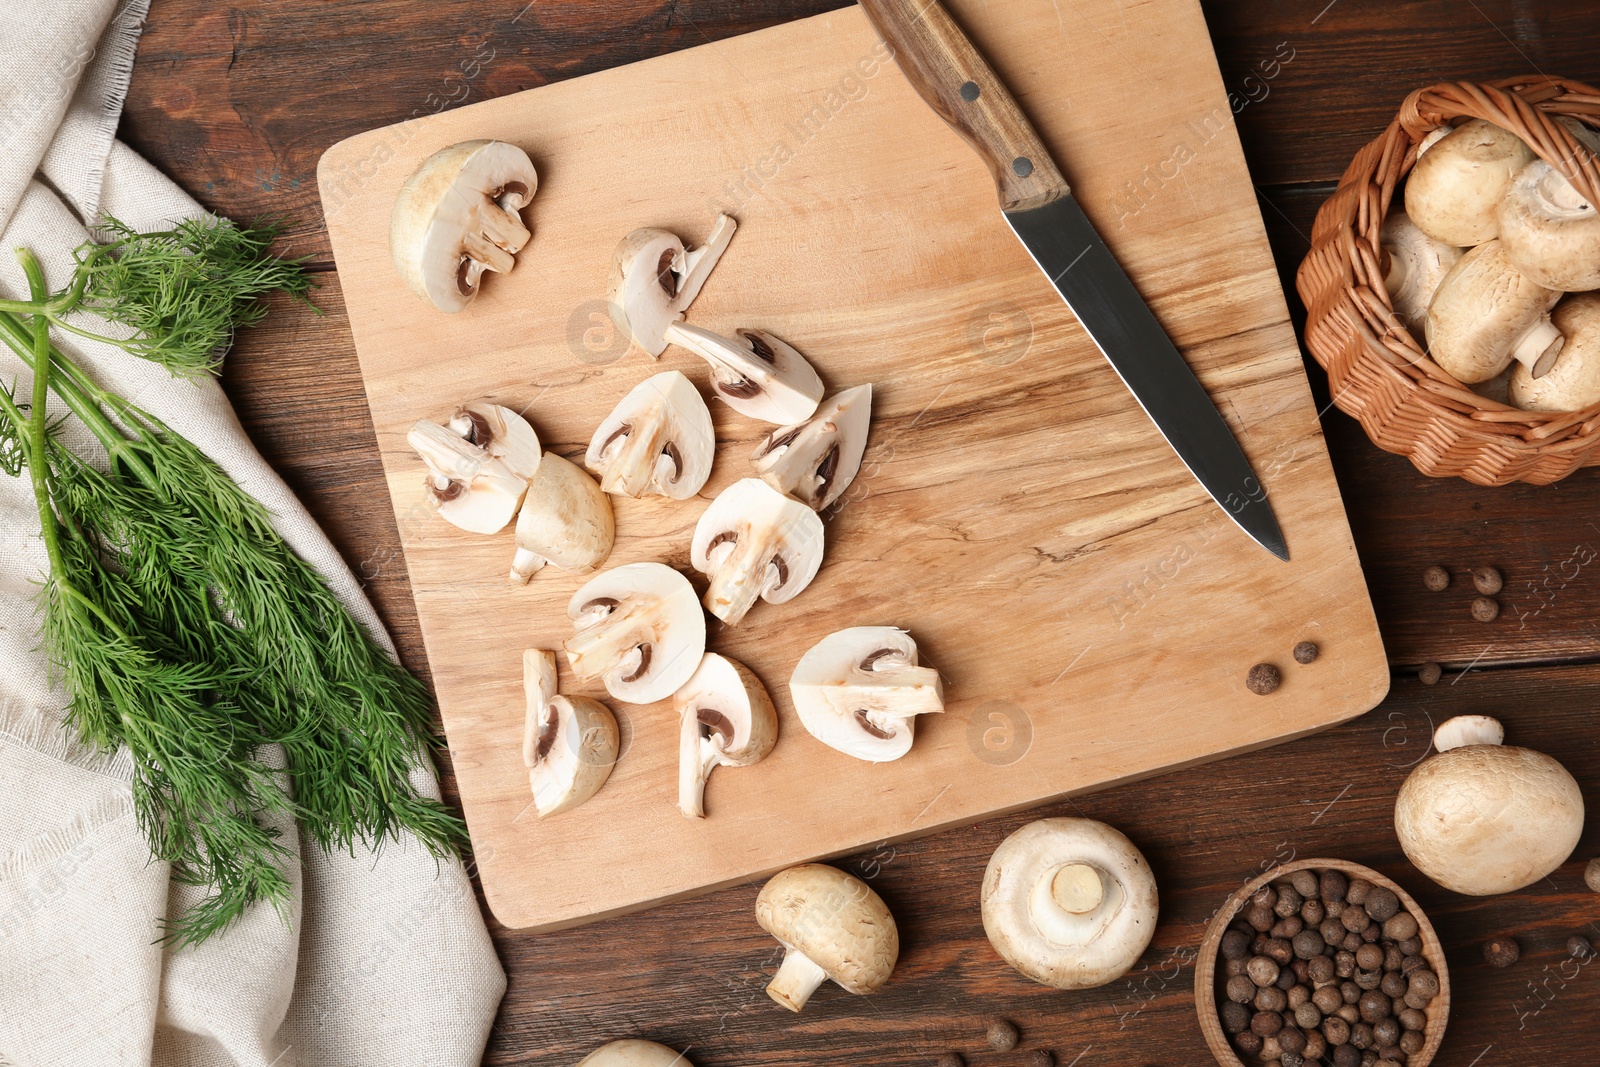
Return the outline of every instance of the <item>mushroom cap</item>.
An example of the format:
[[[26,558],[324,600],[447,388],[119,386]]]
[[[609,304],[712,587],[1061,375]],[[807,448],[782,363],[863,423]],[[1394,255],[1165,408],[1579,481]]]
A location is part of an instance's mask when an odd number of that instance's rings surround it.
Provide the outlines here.
[[[868,994],[882,987],[890,977],[898,959],[899,941],[895,920],[882,899],[862,881],[835,868],[820,864],[803,864],[775,874],[760,890],[755,907],[757,923],[785,947],[802,953],[825,972],[830,979],[853,994]]]
[[[1040,984],[1066,989],[1090,988],[1115,980],[1132,968],[1153,937],[1159,908],[1157,888],[1153,874],[1137,847],[1116,829],[1091,819],[1053,818],[1028,823],[1006,838],[992,855],[982,884],[982,916],[987,937],[1002,957],[1017,971]]]
[[[1496,208],[1516,174],[1535,157],[1533,152],[1519,137],[1487,121],[1474,119],[1457,127],[1422,152],[1408,177],[1404,195],[1405,213],[1418,228],[1439,242],[1460,247],[1476,245],[1494,238],[1497,232]]]
[[[649,562],[621,565],[596,575],[573,595],[567,610],[576,632],[564,643],[569,664],[580,679],[601,678],[609,694],[620,700],[643,704],[667,698],[692,676],[705,653],[706,621],[691,583],[682,574],[662,564]]]
[[[1600,289],[1600,214],[1551,164],[1537,158],[1520,170],[1498,205],[1498,231],[1510,261],[1524,274],[1545,287],[1569,293]],[[1580,142],[1577,151],[1600,152],[1600,135],[1568,116],[1557,118]]]
[[[1581,835],[1584,818],[1583,797],[1576,782],[1561,764],[1549,756],[1523,748],[1481,744],[1455,748],[1426,759],[1413,770],[1398,793],[1394,817],[1396,833],[1407,857],[1419,870],[1445,888],[1467,895],[1486,896],[1520,889],[1552,873],[1571,854]]]
[[[679,371],[667,371],[650,377],[632,389],[597,428],[585,456],[585,466],[601,476],[603,490],[636,497],[650,492],[674,499],[686,499],[698,493],[709,476],[715,453],[715,434],[709,410],[696,387]]]
[[[1562,295],[1537,284],[1512,267],[1499,241],[1492,240],[1469,250],[1449,271],[1437,289],[1427,313],[1426,330],[1430,356],[1442,368],[1463,383],[1489,381],[1507,367],[1513,359],[1536,365],[1553,357],[1547,354],[1551,342],[1561,339],[1546,315]]]
[[[768,332],[740,327],[731,339],[689,324],[675,324],[666,332],[669,340],[686,348],[707,361],[711,369],[713,394],[746,417],[781,425],[795,424],[813,417],[825,388],[816,371],[795,348]]]
[[[817,513],[799,502],[787,497],[757,478],[745,478],[734,483],[721,492],[698,520],[691,546],[691,565],[711,578],[704,600],[706,608],[728,625],[738,624],[758,597],[776,605],[787,602],[807,587],[820,568],[824,547],[823,525]]]
[[[643,227],[627,234],[615,249],[608,293],[609,311],[615,324],[652,357],[659,357],[667,345],[666,331],[689,307],[730,242],[737,226],[733,217],[719,213],[705,244],[691,252],[674,233],[659,228]]]
[[[614,543],[614,516],[608,497],[588,474],[565,458],[553,453],[545,454],[529,486],[516,522],[516,546],[566,571],[586,571],[601,565],[609,555]]]
[[[1436,241],[1421,230],[1402,212],[1393,212],[1384,221],[1379,242],[1389,261],[1385,281],[1395,313],[1419,339],[1424,336],[1427,309],[1441,281],[1463,254],[1463,249]]]
[[[899,759],[913,746],[916,715],[943,712],[942,680],[936,670],[919,666],[917,645],[907,632],[893,627],[867,626],[837,631],[816,644],[800,659],[790,680],[790,692],[802,724],[816,739],[841,752],[876,763]]]
[[[1551,367],[1542,377],[1534,378],[1527,367],[1519,364],[1513,368],[1508,391],[1509,402],[1518,408],[1542,411],[1580,411],[1600,403],[1600,293],[1586,292],[1568,296],[1559,303],[1551,314],[1551,322],[1566,340]]]
[[[868,438],[871,409],[871,384],[836,392],[806,423],[780,427],[770,432],[752,454],[752,464],[761,478],[779,492],[789,494],[817,511],[823,511],[845,491],[858,473]]]
[[[446,147],[428,157],[403,185],[391,215],[390,246],[394,266],[409,288],[444,312],[460,312],[476,297],[484,268],[506,271],[531,235],[516,214],[530,202],[537,188],[537,172],[524,150],[502,141],[473,140]]]
[[[687,1056],[665,1046],[645,1040],[628,1039],[610,1042],[593,1051],[578,1063],[576,1067],[693,1067]]]

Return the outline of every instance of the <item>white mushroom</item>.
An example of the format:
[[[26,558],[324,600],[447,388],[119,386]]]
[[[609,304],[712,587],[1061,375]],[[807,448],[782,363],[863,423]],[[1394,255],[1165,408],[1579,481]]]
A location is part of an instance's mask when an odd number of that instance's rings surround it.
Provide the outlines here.
[[[407,286],[444,312],[459,312],[477,295],[483,271],[510,272],[514,258],[532,236],[518,213],[529,204],[537,188],[537,173],[524,150],[501,141],[473,140],[447,147],[428,157],[403,185],[391,216],[390,246],[394,265]]]
[[[776,1003],[798,1013],[822,982],[830,979],[851,993],[870,994],[883,986],[891,975],[898,959],[899,940],[895,920],[880,897],[861,881],[835,868],[818,864],[804,864],[775,874],[758,893],[755,915],[760,926],[786,947],[785,959],[766,990]]]
[[[943,712],[942,680],[936,670],[918,665],[918,647],[907,632],[893,627],[870,626],[850,628],[830,635],[810,649],[798,662],[790,682],[790,692],[802,723],[813,736],[834,749],[870,762],[885,762],[900,758],[913,746],[916,715]]]
[[[524,417],[510,408],[484,401],[477,401],[461,405],[449,420],[448,428],[502,462],[516,475],[526,480],[533,479],[542,457],[542,448],[537,435]]]
[[[705,651],[706,623],[692,586],[682,574],[660,563],[636,563],[612,568],[591,579],[572,597],[567,610],[576,632],[563,645],[571,668],[581,681],[601,678],[609,694],[620,700],[643,704],[665,699],[687,682],[697,668]]]
[[[819,569],[823,554],[823,526],[817,513],[757,479],[749,478],[736,482],[719,494],[697,523],[691,547],[691,565],[711,578],[704,598],[705,608],[728,625],[738,625],[758,598],[774,604],[785,603],[807,587]]]
[[[778,491],[792,496],[818,511],[824,510],[848,488],[859,470],[867,442],[871,408],[871,384],[835,393],[806,423],[781,427],[770,432],[752,454],[752,464],[761,478]]]
[[[408,432],[407,441],[428,466],[427,491],[443,518],[462,529],[481,534],[497,534],[517,513],[540,459],[538,439],[521,415],[496,405],[471,404],[458,411],[449,428],[421,419]]]
[[[1600,290],[1600,213],[1550,164],[1538,158],[1522,168],[1497,207],[1499,235],[1509,259],[1524,275],[1547,288],[1568,292]],[[1578,152],[1600,153],[1600,137],[1587,127],[1564,116],[1560,119],[1579,141]]]
[[[641,228],[626,235],[615,250],[608,297],[610,313],[617,326],[652,357],[659,357],[668,343],[667,328],[681,318],[732,239],[737,224],[731,216],[719,214],[704,245],[690,252],[676,235],[659,228]]]
[[[1551,322],[1564,338],[1564,345],[1554,363],[1543,376],[1536,378],[1523,365],[1513,368],[1508,393],[1509,402],[1518,408],[1545,411],[1580,411],[1600,403],[1600,293],[1586,292],[1567,297],[1557,305],[1551,316]]]
[[[1033,981],[1065,990],[1101,986],[1126,974],[1151,942],[1158,914],[1158,894],[1153,874],[1137,847],[1116,829],[1091,819],[1053,818],[1031,822],[1010,835],[993,853],[982,884],[982,918],[988,939],[1009,965]]]
[[[555,453],[545,453],[530,483],[517,518],[515,555],[511,568],[511,580],[525,583],[547,563],[568,572],[584,572],[594,569],[608,558],[614,543],[614,518],[609,498],[582,469]]]
[[[611,711],[593,698],[557,696],[557,669],[554,651],[526,650],[523,657],[526,710],[523,754],[537,815],[542,818],[574,808],[592,797],[606,781],[618,757],[619,729]]]
[[[679,371],[668,371],[650,377],[632,389],[599,426],[590,442],[584,465],[601,476],[601,487],[607,492],[636,497],[651,493],[684,500],[697,494],[709,476],[715,452],[714,428],[706,404],[693,384]]]
[[[763,759],[774,747],[778,734],[778,719],[770,697],[761,681],[743,663],[712,653],[706,653],[694,675],[673,697],[680,719],[679,777],[679,806],[685,817],[704,818],[703,796],[708,777],[717,766],[749,766]]]
[[[1484,120],[1471,120],[1445,134],[1421,154],[1408,177],[1404,195],[1404,211],[1414,224],[1437,241],[1459,247],[1474,246],[1494,238],[1497,232],[1496,208],[1517,173],[1535,157],[1531,149],[1517,136]]]
[[[1441,725],[1435,739],[1441,752],[1423,761],[1409,775],[1396,797],[1395,829],[1405,855],[1422,872],[1443,887],[1465,895],[1484,896],[1514,891],[1546,877],[1566,860],[1581,839],[1585,805],[1578,784],[1560,763],[1545,754],[1501,744],[1505,732],[1491,719],[1474,715],[1468,723],[1453,725],[1454,719]]]
[[[1492,240],[1469,250],[1451,269],[1440,284],[1427,313],[1426,331],[1430,357],[1442,368],[1463,383],[1471,384],[1494,378],[1514,360],[1528,367],[1534,378],[1547,372],[1560,352],[1564,340],[1548,314],[1562,294],[1542,287],[1518,272],[1506,257],[1501,242]]]
[[[667,339],[695,353],[710,365],[713,393],[739,413],[760,421],[786,425],[807,420],[814,414],[825,388],[815,369],[791,346],[770,333],[755,329],[738,328],[734,340],[689,324],[671,324],[666,331]]]
[[[577,1067],[693,1067],[687,1056],[655,1042],[633,1039],[608,1042],[578,1062]]]
[[[1463,254],[1463,249],[1436,241],[1420,230],[1403,213],[1395,212],[1385,219],[1381,234],[1381,247],[1387,258],[1387,271],[1384,279],[1395,313],[1414,335],[1420,339],[1425,336],[1425,324],[1428,307],[1441,281]]]

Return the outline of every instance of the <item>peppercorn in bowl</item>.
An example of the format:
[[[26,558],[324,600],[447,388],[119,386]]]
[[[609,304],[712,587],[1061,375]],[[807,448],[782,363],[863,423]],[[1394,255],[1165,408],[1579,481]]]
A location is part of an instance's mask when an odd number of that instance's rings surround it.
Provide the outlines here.
[[[1229,897],[1210,922],[1199,953],[1195,983],[1197,1009],[1202,1033],[1221,1067],[1332,1065],[1336,1067],[1426,1067],[1437,1052],[1447,1024],[1450,999],[1447,966],[1440,941],[1416,901],[1392,880],[1359,864],[1333,859],[1307,859],[1283,865],[1249,882]]]

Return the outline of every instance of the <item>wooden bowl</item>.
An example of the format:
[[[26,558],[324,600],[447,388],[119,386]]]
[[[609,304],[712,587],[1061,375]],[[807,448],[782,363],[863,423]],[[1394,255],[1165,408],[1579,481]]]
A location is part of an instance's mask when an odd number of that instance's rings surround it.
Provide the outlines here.
[[[1200,1025],[1208,1046],[1220,1067],[1261,1067],[1261,1061],[1244,1062],[1236,1053],[1223,1029],[1218,1008],[1216,970],[1221,938],[1250,897],[1264,885],[1286,883],[1294,872],[1306,869],[1319,870],[1332,869],[1394,891],[1404,908],[1418,921],[1423,956],[1439,978],[1439,993],[1428,1006],[1424,1048],[1407,1060],[1407,1067],[1427,1067],[1437,1053],[1447,1025],[1450,1003],[1450,989],[1446,958],[1432,925],[1415,900],[1399,885],[1378,872],[1356,863],[1334,859],[1305,859],[1283,864],[1245,884],[1228,898],[1211,919],[1198,954],[1195,982],[1195,998]]]

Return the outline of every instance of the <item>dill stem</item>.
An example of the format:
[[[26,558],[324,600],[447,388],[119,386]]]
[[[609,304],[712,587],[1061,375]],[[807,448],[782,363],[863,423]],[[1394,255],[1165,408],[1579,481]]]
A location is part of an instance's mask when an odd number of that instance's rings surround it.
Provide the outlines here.
[[[32,334],[34,361],[34,381],[28,428],[30,476],[41,521],[41,535],[45,543],[53,574],[59,579],[65,575],[58,527],[48,484],[48,416],[47,409],[51,367],[48,317],[37,312],[32,319]],[[29,281],[31,293],[36,300],[46,293],[42,271],[36,258],[28,249],[18,249],[17,256]]]

